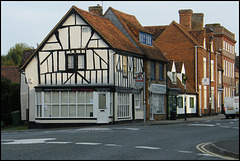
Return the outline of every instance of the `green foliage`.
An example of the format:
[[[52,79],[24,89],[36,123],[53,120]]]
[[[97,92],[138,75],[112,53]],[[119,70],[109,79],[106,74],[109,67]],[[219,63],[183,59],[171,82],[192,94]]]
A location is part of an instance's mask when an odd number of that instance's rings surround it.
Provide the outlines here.
[[[11,122],[12,122],[10,113],[14,111],[19,110],[21,109],[20,104],[20,85],[15,83],[11,83],[10,80],[6,79],[2,77],[1,78],[1,121],[4,121],[5,124],[11,124]]]
[[[1,56],[1,65],[9,66],[16,65],[20,65],[20,64],[22,57],[24,51],[26,50],[33,49],[33,47],[29,47],[27,44],[23,43],[18,43],[13,47],[9,49],[11,50],[9,50],[7,55],[5,56]]]

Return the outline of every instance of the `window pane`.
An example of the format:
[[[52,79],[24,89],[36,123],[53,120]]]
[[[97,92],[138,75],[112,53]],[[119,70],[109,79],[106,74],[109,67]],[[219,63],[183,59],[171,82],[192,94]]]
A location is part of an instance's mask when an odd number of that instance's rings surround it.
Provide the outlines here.
[[[86,108],[86,117],[92,117],[93,115],[93,105],[87,105]]]
[[[62,105],[61,108],[61,117],[68,117],[68,106],[66,105]]]
[[[44,108],[44,117],[51,117],[51,106],[49,105],[45,105]]]
[[[59,103],[59,92],[52,92],[52,99],[53,99],[52,103]]]
[[[163,72],[164,74],[163,69],[163,64],[161,62],[159,65],[159,79],[162,80],[163,80]]]
[[[61,92],[61,103],[68,103],[68,92]]]
[[[68,55],[68,68],[70,69],[74,69],[74,55]]]
[[[76,103],[76,92],[69,92],[69,103]]]
[[[49,92],[45,92],[44,95],[44,103],[51,103],[51,93]]]
[[[83,69],[84,67],[84,55],[78,55],[78,69]]]
[[[85,92],[78,92],[78,103],[85,103]]]
[[[69,117],[76,117],[76,105],[70,105],[69,108]]]
[[[93,103],[93,92],[86,92],[86,103]]]
[[[85,105],[78,105],[78,117],[85,117]]]
[[[53,105],[52,108],[52,117],[59,117],[59,105]]]

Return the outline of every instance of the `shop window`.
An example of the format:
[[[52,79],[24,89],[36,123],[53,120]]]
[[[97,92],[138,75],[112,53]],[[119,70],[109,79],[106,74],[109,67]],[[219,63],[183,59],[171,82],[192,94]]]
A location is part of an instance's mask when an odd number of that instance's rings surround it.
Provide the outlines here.
[[[129,106],[130,108],[129,99],[129,94],[122,93],[118,93],[118,98],[117,113],[117,117],[120,118],[126,118],[130,117]]]
[[[93,93],[91,92],[77,92],[79,91],[74,92],[66,91],[67,92],[64,91],[60,92],[36,92],[36,118],[53,118],[57,117],[64,118],[74,118],[79,117],[77,118],[93,117]],[[43,95],[43,102],[41,102],[41,98]]]

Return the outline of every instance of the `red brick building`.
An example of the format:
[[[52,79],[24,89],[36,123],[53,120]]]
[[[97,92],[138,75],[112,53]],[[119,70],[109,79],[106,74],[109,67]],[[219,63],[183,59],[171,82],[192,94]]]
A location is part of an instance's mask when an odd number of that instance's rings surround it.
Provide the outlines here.
[[[154,38],[156,45],[164,54],[167,58],[172,60],[184,62],[185,66],[186,74],[188,76],[187,85],[194,89],[198,94],[198,115],[211,115],[216,113],[217,87],[216,78],[217,80],[217,56],[213,49],[213,32],[210,30],[203,27],[204,24],[203,19],[204,15],[201,13],[195,13],[190,9],[185,10],[179,10],[180,24],[174,21],[170,25],[164,26],[150,26],[144,27],[154,34]],[[209,84],[209,80],[211,80],[211,87],[205,83]],[[210,68],[211,66],[211,72],[209,72]]]

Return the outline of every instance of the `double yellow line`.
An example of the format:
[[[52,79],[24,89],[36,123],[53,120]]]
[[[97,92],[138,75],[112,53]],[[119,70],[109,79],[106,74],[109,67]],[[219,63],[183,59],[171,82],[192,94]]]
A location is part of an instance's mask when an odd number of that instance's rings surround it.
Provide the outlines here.
[[[226,156],[224,156],[217,154],[211,152],[206,149],[205,150],[205,146],[210,145],[208,144],[212,144],[212,142],[205,142],[207,143],[202,143],[197,145],[196,148],[200,151],[206,154],[208,154],[221,158],[228,160],[240,160],[235,158],[234,158]]]

